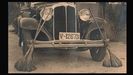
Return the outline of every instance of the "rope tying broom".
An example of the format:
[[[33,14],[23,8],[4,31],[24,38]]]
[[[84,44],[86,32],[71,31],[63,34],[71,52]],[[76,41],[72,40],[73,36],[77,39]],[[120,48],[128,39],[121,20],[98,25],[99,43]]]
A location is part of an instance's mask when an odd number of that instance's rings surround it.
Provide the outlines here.
[[[90,8],[89,7],[90,13],[92,16],[100,32],[100,34],[101,34],[105,45],[106,51],[106,55],[103,62],[103,66],[108,67],[118,67],[122,66],[122,62],[121,61],[117,56],[113,54],[109,48],[108,49],[109,45],[107,41],[106,42],[107,37],[105,33],[105,37],[100,28],[100,27],[96,21],[92,13]]]
[[[30,46],[28,50],[24,56],[25,57],[23,57],[16,62],[15,64],[15,68],[19,71],[28,71],[28,72],[32,71],[36,69],[35,65],[33,63],[32,56],[34,48],[34,42],[36,39],[42,28],[45,23],[45,21],[44,19],[44,21],[41,26],[40,24],[42,20],[43,19],[41,19],[39,24],[34,38],[31,45]],[[49,13],[46,17],[45,19],[46,19],[47,19],[51,12],[49,12]]]

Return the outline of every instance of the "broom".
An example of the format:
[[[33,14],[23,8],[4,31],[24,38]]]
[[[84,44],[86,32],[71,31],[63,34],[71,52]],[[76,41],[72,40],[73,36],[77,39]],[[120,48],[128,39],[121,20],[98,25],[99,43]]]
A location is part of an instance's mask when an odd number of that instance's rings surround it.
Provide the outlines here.
[[[19,59],[15,64],[15,68],[19,71],[28,71],[29,72],[35,70],[36,68],[33,63],[32,59],[32,55],[34,48],[33,50],[33,46],[31,46],[23,58]]]
[[[32,55],[32,54],[34,50],[34,42],[36,39],[43,26],[45,22],[45,19],[43,23],[39,28],[40,22],[41,24],[42,19],[41,19],[37,29],[35,37],[27,52],[26,52],[25,56],[18,60],[15,64],[15,68],[19,71],[28,71],[28,72],[32,71],[36,69],[35,65],[33,64]],[[49,13],[46,17],[46,20],[50,14],[50,11]]]
[[[15,68],[19,71],[28,71],[28,72],[32,71],[36,69],[35,65],[33,64],[32,55],[34,48],[34,42],[37,37],[39,33],[38,29],[39,31],[39,25],[34,39],[28,50],[24,56],[25,57],[23,57],[16,62],[15,64]],[[40,27],[40,29],[41,29],[41,28]]]
[[[112,53],[108,47],[109,46],[107,41],[104,39],[107,39],[107,36],[105,34],[104,36],[100,28],[100,27],[96,21],[92,13],[90,8],[89,8],[91,16],[92,16],[99,30],[101,35],[102,35],[103,40],[105,44],[106,50],[107,51],[106,54],[105,58],[103,62],[103,66],[108,67],[118,67],[122,66],[122,63],[119,58]]]

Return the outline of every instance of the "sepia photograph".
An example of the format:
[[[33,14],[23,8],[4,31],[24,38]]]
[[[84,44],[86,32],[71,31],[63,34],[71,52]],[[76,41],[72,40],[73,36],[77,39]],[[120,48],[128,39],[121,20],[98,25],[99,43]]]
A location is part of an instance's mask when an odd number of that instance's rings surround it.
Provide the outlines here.
[[[127,2],[8,2],[8,73],[127,73],[127,33],[127,29],[126,31],[127,23],[126,19],[127,15]]]

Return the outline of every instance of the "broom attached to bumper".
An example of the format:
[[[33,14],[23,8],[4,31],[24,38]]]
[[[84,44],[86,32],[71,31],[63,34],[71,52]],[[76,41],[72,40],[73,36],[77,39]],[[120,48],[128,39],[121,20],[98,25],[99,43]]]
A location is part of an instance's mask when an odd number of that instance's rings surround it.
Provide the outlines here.
[[[43,19],[41,19],[39,24],[34,38],[33,41],[25,55],[25,56],[18,60],[15,64],[15,68],[19,71],[28,71],[28,72],[32,71],[36,69],[35,64],[34,66],[32,56],[34,49],[34,42],[36,39],[38,35],[42,29],[43,25],[45,24],[45,20],[44,20],[44,21],[41,26],[40,24],[42,20]],[[51,12],[49,12],[49,14],[45,17],[47,18],[44,18],[47,19]]]
[[[90,8],[89,8],[91,16],[92,16],[99,30],[100,34],[101,34],[104,41],[104,42],[106,49],[106,54],[105,58],[103,62],[103,66],[108,67],[118,67],[122,66],[122,63],[120,59],[112,53],[108,47],[109,47],[109,45],[107,41],[106,42],[107,37],[106,34],[104,35],[101,30],[100,27],[94,17],[92,13]]]

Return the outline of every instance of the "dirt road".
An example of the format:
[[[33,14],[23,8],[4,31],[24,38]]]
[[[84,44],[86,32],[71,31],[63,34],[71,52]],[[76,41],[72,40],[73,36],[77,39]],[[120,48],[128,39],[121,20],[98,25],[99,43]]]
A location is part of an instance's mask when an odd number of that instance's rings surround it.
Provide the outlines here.
[[[72,52],[72,54],[71,55],[67,53],[57,51],[55,52],[44,52],[38,51],[35,53],[34,54],[34,61],[36,64],[37,69],[29,73],[126,73],[126,62],[127,64],[126,57],[126,44],[125,44],[121,42],[112,42],[111,45],[111,49],[113,52],[115,54],[122,60],[123,66],[118,68],[112,68],[114,67],[107,68],[109,67],[104,67],[102,66],[102,62],[96,62],[92,60],[90,55],[89,53],[89,49],[88,51],[78,52]],[[17,35],[12,32],[10,32],[9,31],[8,36],[9,34],[8,39],[9,37],[8,42],[9,40],[8,47],[9,48],[8,51],[8,69],[9,73],[20,73],[22,72],[18,71],[14,68],[14,64],[18,59],[22,57],[22,53],[21,49],[18,45],[18,39]],[[28,72],[24,72],[22,73],[26,73]]]

